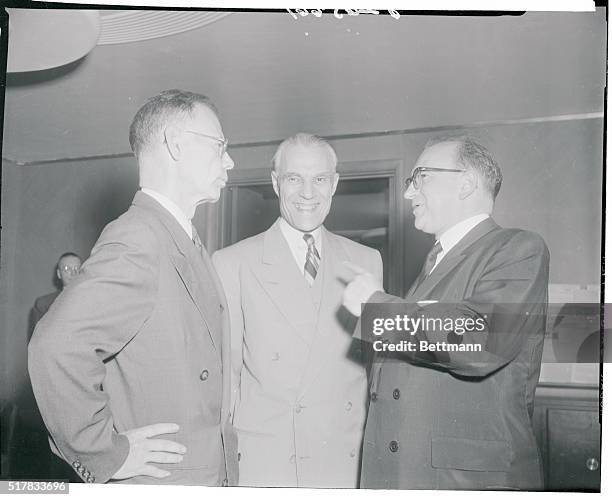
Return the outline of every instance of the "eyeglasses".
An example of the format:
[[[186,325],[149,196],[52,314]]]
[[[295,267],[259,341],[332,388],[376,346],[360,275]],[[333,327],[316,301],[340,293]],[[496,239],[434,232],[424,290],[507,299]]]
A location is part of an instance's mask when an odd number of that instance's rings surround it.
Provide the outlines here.
[[[80,269],[80,266],[74,266],[62,265],[64,266],[60,266],[60,270],[61,270],[69,274],[74,275],[78,274]]]
[[[296,187],[304,185],[305,180],[303,177],[297,174],[286,174],[281,176],[281,180],[287,184]],[[329,185],[331,181],[335,174],[326,174],[324,175],[318,175],[311,178],[313,185],[317,187],[323,187]]]
[[[416,167],[412,173],[412,175],[405,180],[405,188],[408,189],[412,183],[414,189],[418,190],[422,187],[423,181],[423,172],[431,171],[448,172],[464,172],[464,169],[449,169],[445,168],[425,167]]]
[[[228,145],[228,141],[227,139],[223,139],[209,135],[194,131],[189,130],[185,130],[185,132],[193,134],[211,139],[217,142],[222,146],[221,151],[221,156],[224,156],[227,151]]]

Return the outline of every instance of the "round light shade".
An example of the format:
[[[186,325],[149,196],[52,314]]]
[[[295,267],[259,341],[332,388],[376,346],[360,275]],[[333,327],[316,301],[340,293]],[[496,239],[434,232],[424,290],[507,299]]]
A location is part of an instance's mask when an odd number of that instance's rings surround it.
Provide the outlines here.
[[[8,46],[7,69],[8,73],[39,71],[59,67],[75,61],[87,55],[96,45],[100,32],[100,24],[98,11],[63,10],[53,9],[7,9],[9,16],[9,41]]]

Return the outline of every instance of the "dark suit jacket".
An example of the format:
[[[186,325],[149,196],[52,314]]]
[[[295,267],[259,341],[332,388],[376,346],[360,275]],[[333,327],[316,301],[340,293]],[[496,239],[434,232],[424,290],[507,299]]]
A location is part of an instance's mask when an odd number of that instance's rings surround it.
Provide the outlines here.
[[[175,422],[181,427],[177,434],[165,436],[186,445],[187,452],[182,463],[159,466],[173,473],[163,481],[138,475],[128,482],[220,485],[226,479],[226,463],[231,482],[235,480],[235,452],[224,456],[223,441],[233,442],[228,428],[229,378],[229,356],[225,300],[209,258],[201,255],[177,221],[151,197],[139,192],[128,211],[105,228],[76,280],[60,296],[36,328],[29,346],[29,369],[38,404],[57,451],[87,482],[107,482],[125,461],[129,447],[127,438],[119,433],[128,429],[156,423]]]
[[[378,292],[370,299],[371,303],[397,304],[398,312],[414,317],[461,318],[487,318],[485,331],[457,335],[451,332],[420,330],[411,340],[416,341],[479,344],[483,352],[378,352],[372,372],[371,399],[363,447],[362,488],[417,489],[538,489],[542,487],[541,463],[531,422],[535,389],[539,375],[544,336],[547,295],[549,253],[543,240],[536,234],[522,230],[501,228],[488,218],[476,226],[448,253],[417,289],[412,289],[405,300]],[[396,333],[382,335],[379,340],[394,342],[398,338]],[[420,307],[416,302],[422,300],[435,300],[440,302]],[[367,323],[368,313],[364,311],[363,326]]]
[[[46,313],[55,300],[59,295],[62,291],[55,291],[55,292],[39,297],[35,301],[34,305],[30,312],[30,326],[28,336],[28,341],[29,341],[33,332],[35,327],[40,320]]]

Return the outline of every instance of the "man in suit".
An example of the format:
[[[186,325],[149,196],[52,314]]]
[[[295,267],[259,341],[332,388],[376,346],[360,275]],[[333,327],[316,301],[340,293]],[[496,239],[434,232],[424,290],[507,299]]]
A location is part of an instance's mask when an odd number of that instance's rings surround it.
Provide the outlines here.
[[[172,89],[149,99],[136,115],[130,128],[130,143],[138,161],[140,188],[127,212],[105,228],[75,282],[61,294],[36,328],[29,349],[29,368],[36,397],[55,449],[86,482],[104,483],[112,479],[136,483],[220,485],[235,481],[235,454],[229,449],[232,439],[228,420],[229,386],[229,349],[227,345],[225,300],[216,273],[191,221],[198,204],[217,201],[227,178],[227,170],[233,167],[216,109],[207,96]]]
[[[404,300],[386,294],[373,276],[361,272],[345,289],[344,304],[354,315],[361,315],[361,304],[367,302],[363,312],[361,336],[374,341],[375,361],[372,371],[370,404],[363,447],[362,488],[415,489],[538,489],[542,487],[542,469],[531,421],[536,384],[539,376],[544,336],[547,295],[549,252],[541,237],[529,231],[500,228],[490,216],[502,180],[500,169],[488,150],[466,137],[432,140],[420,156],[407,183],[405,198],[412,200],[416,228],[435,236],[436,242],[420,274]],[[451,328],[416,326],[409,335],[394,328],[372,335],[373,320],[397,314],[406,318],[451,320]],[[413,352],[396,349],[407,338],[415,343]],[[465,331],[468,320],[472,321],[472,331]]]
[[[51,452],[47,436],[47,431],[37,406],[29,381],[18,398],[19,414],[19,419],[16,432],[17,440],[22,442],[18,450],[15,469],[20,469],[22,477],[29,477],[54,479],[65,478],[78,481],[78,477],[68,465]],[[37,324],[46,313],[60,293],[70,285],[78,274],[82,263],[81,258],[73,252],[66,252],[60,256],[56,265],[55,274],[61,288],[52,293],[37,298],[30,312],[30,323],[28,331],[28,343]]]
[[[300,133],[282,142],[273,159],[272,184],[279,199],[281,216],[268,230],[215,253],[213,259],[226,292],[231,322],[232,366],[235,395],[234,425],[238,435],[240,484],[252,486],[325,487],[357,487],[360,449],[365,418],[367,383],[360,343],[350,338],[356,321],[341,308],[344,261],[355,263],[382,277],[382,261],[378,252],[332,233],[323,227],[338,181],[336,153],[329,144],[316,136]]]
[[[66,252],[59,257],[56,267],[56,275],[61,285],[61,289],[46,295],[37,298],[31,311],[30,316],[30,329],[28,339],[30,338],[34,328],[39,321],[44,315],[61,292],[65,288],[71,283],[78,274],[82,263],[81,258],[76,254],[72,252]]]

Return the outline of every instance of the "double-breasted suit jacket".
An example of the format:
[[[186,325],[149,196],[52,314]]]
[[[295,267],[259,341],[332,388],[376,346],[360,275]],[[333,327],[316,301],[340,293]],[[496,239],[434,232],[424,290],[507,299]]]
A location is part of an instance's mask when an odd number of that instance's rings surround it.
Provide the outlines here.
[[[296,263],[277,221],[269,230],[215,253],[213,259],[226,292],[231,321],[232,365],[235,406],[233,420],[238,436],[240,485],[311,487],[357,487],[360,449],[365,419],[367,383],[361,343],[351,339],[356,320],[340,306],[347,275],[342,261],[350,261],[382,277],[382,261],[378,252],[322,229],[322,256],[316,280],[311,288]]]
[[[235,452],[224,453],[224,446],[233,443],[229,424],[229,348],[225,332],[228,322],[223,293],[207,254],[202,255],[172,215],[148,195],[138,192],[128,211],[105,228],[76,280],[63,292],[37,326],[29,347],[29,368],[36,398],[57,453],[65,459],[86,482],[106,482],[122,465],[128,453],[129,443],[122,431],[157,423],[178,423],[179,433],[160,437],[183,443],[187,450],[182,463],[159,465],[173,473],[163,480],[138,475],[126,482],[218,485],[236,480]]]
[[[454,332],[421,330],[411,338],[415,342],[481,345],[482,352],[452,351],[376,352],[371,387],[371,399],[364,440],[361,487],[396,489],[538,489],[542,487],[542,468],[531,421],[535,390],[539,375],[544,337],[547,294],[549,254],[544,241],[536,234],[522,230],[501,228],[489,218],[474,227],[438,264],[419,286],[413,286],[405,300],[378,292],[370,298],[371,307],[376,308],[378,303],[397,307],[394,311],[411,317],[485,320],[485,329],[459,335]],[[382,342],[395,342],[399,336],[395,333],[378,336]],[[428,305],[419,306],[416,301],[429,301]],[[364,325],[369,313],[365,312],[362,319]]]

